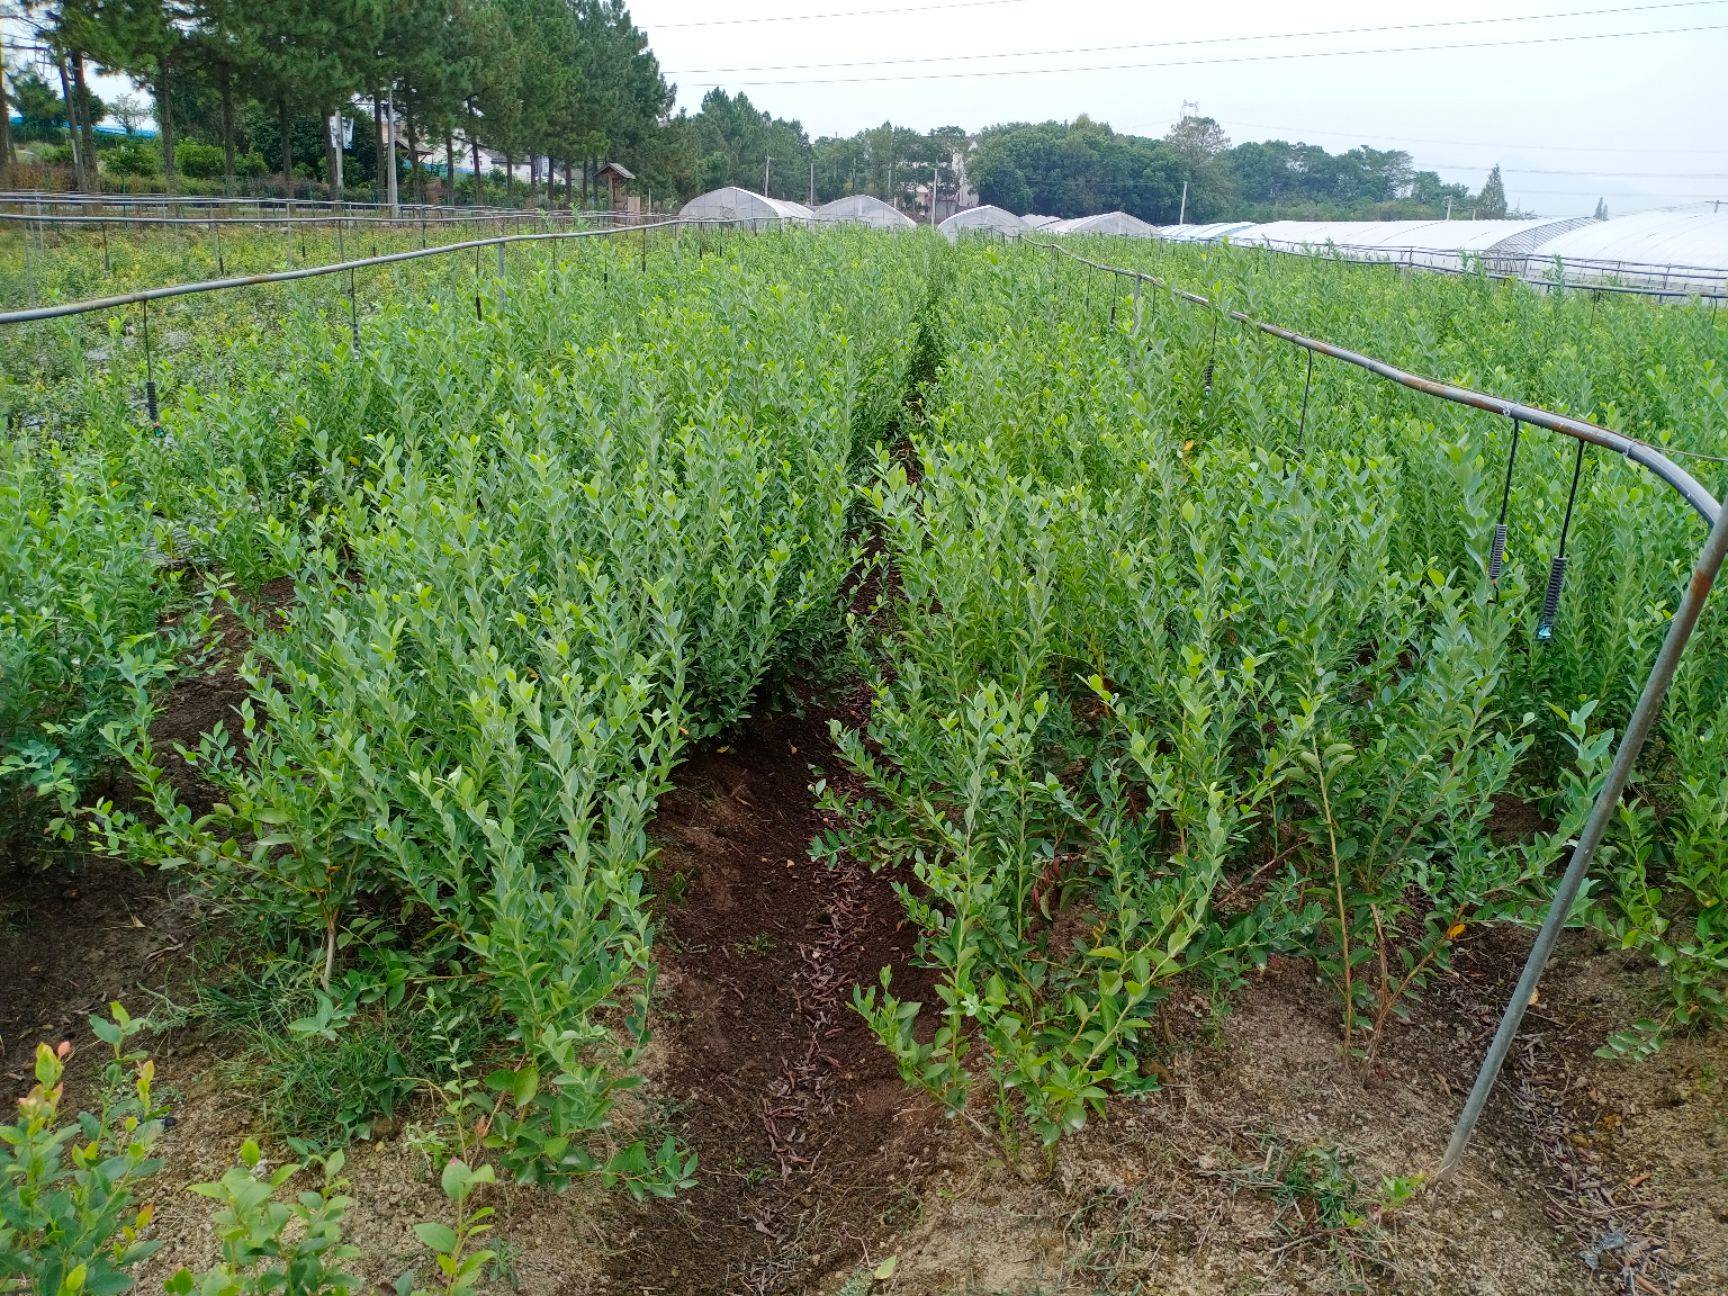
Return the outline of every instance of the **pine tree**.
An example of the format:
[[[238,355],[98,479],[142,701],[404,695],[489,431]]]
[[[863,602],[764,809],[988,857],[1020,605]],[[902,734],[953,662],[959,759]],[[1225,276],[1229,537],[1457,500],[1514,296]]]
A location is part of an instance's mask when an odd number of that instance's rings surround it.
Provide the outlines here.
[[[1500,167],[1496,164],[1491,170],[1478,198],[1476,209],[1477,219],[1501,219],[1506,217],[1508,208]]]
[[[1594,219],[1599,220],[1605,220],[1609,218],[1609,213],[1605,198],[1599,198],[1594,215]]]

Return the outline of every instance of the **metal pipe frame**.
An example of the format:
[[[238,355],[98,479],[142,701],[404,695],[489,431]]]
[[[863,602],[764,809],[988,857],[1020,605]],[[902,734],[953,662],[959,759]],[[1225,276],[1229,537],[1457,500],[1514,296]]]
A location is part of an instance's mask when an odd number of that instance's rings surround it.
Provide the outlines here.
[[[1227,235],[1212,246],[1227,246],[1240,251],[1263,250],[1289,255],[1300,255],[1347,264],[1377,264],[1441,270],[1453,273],[1475,273],[1471,266],[1491,260],[1513,259],[1624,274],[1645,274],[1690,272],[1696,277],[1728,282],[1728,269],[1684,263],[1645,262],[1562,256],[1542,257],[1540,246],[1523,252],[1495,253],[1487,249],[1454,249],[1408,246],[1400,247],[1333,243],[1305,244],[1288,241],[1238,242]],[[1412,262],[1413,256],[1458,258],[1464,268]],[[1544,278],[1525,278],[1525,282],[1554,282]],[[1493,277],[1518,278],[1522,276],[1500,274]]]
[[[283,271],[178,284],[62,304],[0,312],[0,326],[69,317],[92,312],[117,309],[143,302],[306,279],[490,247],[502,248],[510,244],[577,239],[619,237],[627,234],[713,223],[680,218],[660,222],[603,229],[560,231],[510,235],[444,244],[438,246]]]
[[[1376,359],[1254,319],[1241,311],[1226,311],[1228,317],[1316,354],[1331,356],[1400,385],[1446,401],[1492,412],[1587,443],[1614,450],[1666,483],[1710,525],[1709,534],[1694,560],[1692,571],[1656,659],[1621,736],[1607,776],[1594,801],[1499,1024],[1443,1154],[1436,1178],[1446,1178],[1458,1168],[1588,871],[1649,736],[1706,601],[1728,555],[1728,512],[1702,485],[1653,446],[1588,423],[1409,373]],[[1217,310],[1209,299],[1175,287],[1159,277],[1094,261],[1053,244],[1041,244],[1092,268],[1136,280],[1166,289],[1179,299]]]
[[[23,223],[40,227],[95,225],[198,226],[231,225],[294,227],[344,225],[427,226],[447,224],[478,224],[509,221],[575,221],[589,218],[574,213],[509,211],[467,215],[447,213],[452,209],[440,209],[441,214],[434,216],[405,215],[397,217],[360,213],[344,215],[320,212],[311,215],[265,214],[249,216],[216,215],[202,216],[110,215],[10,212],[0,212],[0,222]]]
[[[72,207],[119,205],[144,207],[149,206],[204,207],[239,206],[353,210],[392,210],[388,202],[325,198],[291,198],[280,194],[252,196],[230,195],[103,192],[13,190],[0,192],[0,205],[46,204]],[[495,204],[419,203],[405,201],[397,204],[395,209],[405,211],[453,211],[494,214],[523,212],[530,209]],[[588,209],[588,214],[610,214],[610,209]]]
[[[1408,247],[1378,247],[1373,245],[1301,244],[1284,241],[1237,243],[1228,235],[1212,240],[1171,239],[1160,236],[1157,241],[1196,246],[1225,247],[1244,252],[1260,251],[1282,255],[1305,256],[1338,264],[1411,268],[1463,277],[1481,277],[1498,282],[1516,282],[1547,289],[1564,288],[1584,292],[1646,296],[1666,300],[1728,300],[1728,270],[1716,267],[1648,262],[1614,261],[1596,258],[1539,258],[1540,248],[1510,255],[1531,264],[1541,259],[1552,268],[1557,262],[1561,277],[1491,270],[1484,263],[1489,260],[1505,260],[1508,256],[1477,251]],[[1650,280],[1661,274],[1662,284],[1609,284],[1568,274],[1574,270]],[[1464,263],[1458,266],[1413,262],[1413,256],[1435,257],[1456,256]],[[1668,287],[1668,280],[1676,275],[1694,286]],[[1377,253],[1382,255],[1347,256],[1345,252]]]
[[[1348,363],[1405,387],[1453,403],[1468,406],[1537,426],[1608,449],[1640,465],[1677,492],[1709,524],[1714,524],[1722,506],[1699,481],[1656,446],[1597,425],[1503,398],[1415,374],[1370,356],[1257,319],[1241,311],[1224,310],[1224,316],[1299,347]],[[1210,309],[1219,309],[1207,298],[1177,287],[1154,275],[1096,261],[1056,245],[1045,243],[1068,257],[1095,270],[1136,279],[1167,291],[1179,299]]]

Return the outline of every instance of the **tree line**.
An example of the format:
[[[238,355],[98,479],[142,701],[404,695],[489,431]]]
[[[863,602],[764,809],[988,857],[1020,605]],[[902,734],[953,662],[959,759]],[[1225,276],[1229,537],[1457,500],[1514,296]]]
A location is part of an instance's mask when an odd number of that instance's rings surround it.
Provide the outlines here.
[[[729,184],[768,192],[770,196],[823,202],[858,192],[905,204],[916,187],[934,182],[945,196],[963,185],[984,201],[1017,212],[1072,217],[1119,209],[1156,224],[1221,220],[1459,217],[1496,218],[1520,214],[1509,209],[1498,167],[1492,169],[1479,193],[1415,167],[1409,153],[1360,146],[1335,155],[1316,145],[1275,141],[1231,143],[1219,124],[1209,118],[1187,117],[1160,139],[1124,133],[1082,115],[1072,121],[994,125],[974,135],[955,125],[923,133],[885,123],[850,136],[810,138],[797,121],[780,119],[752,105],[746,96],[713,89],[695,116],[670,123],[670,131],[687,131],[678,191],[693,192]]]
[[[221,178],[233,182],[247,153],[266,154],[287,185],[303,175],[331,182],[338,170],[337,146],[323,123],[339,112],[369,123],[373,137],[360,151],[378,157],[390,148],[387,123],[393,121],[410,171],[428,163],[455,172],[459,138],[477,173],[482,170],[481,145],[530,165],[530,187],[553,199],[560,178],[568,195],[574,169],[615,153],[627,157],[654,144],[672,106],[672,90],[622,0],[19,0],[7,15],[28,34],[30,62],[61,81],[64,128],[80,187],[96,187],[98,151],[88,79],[92,68],[127,75],[148,91],[157,128],[160,171],[173,184],[185,135],[221,149]],[[44,83],[39,71],[13,75],[12,94],[26,99]]]
[[[1417,219],[1427,217],[1498,218],[1510,215],[1497,165],[1475,196],[1465,185],[1442,181],[1435,172],[1416,169],[1408,152],[1359,146],[1335,155],[1316,145],[1278,140],[1232,143],[1217,121],[1187,116],[1160,139],[1122,133],[1082,116],[1071,122],[995,126],[981,134],[968,166],[982,200],[1016,211],[1068,217],[1119,209],[1156,224],[1226,220],[1319,219]]]
[[[146,91],[159,138],[107,145],[101,171],[224,182],[276,173],[283,183],[372,184],[392,173],[379,160],[395,152],[395,171],[426,184],[426,173],[472,166],[476,198],[485,173],[482,146],[503,158],[505,183],[525,161],[529,178],[511,196],[571,203],[606,159],[621,160],[650,194],[669,201],[728,184],[818,203],[861,192],[909,207],[920,185],[952,197],[964,190],[1010,210],[1066,217],[1120,209],[1157,224],[1188,220],[1508,214],[1497,167],[1478,194],[1415,167],[1406,152],[1358,147],[1336,155],[1304,142],[1232,142],[1211,118],[1187,117],[1161,139],[1125,133],[1091,120],[996,125],[974,134],[957,125],[920,132],[888,122],[850,135],[811,138],[798,121],[776,117],[741,94],[711,89],[695,113],[672,112],[675,92],[622,0],[0,0],[0,10],[25,37],[24,61],[0,88],[0,157],[13,158],[8,118],[17,109],[26,139],[61,139],[80,188],[99,188],[97,123],[112,115],[132,134],[147,112],[124,97],[107,106],[89,89],[92,69],[127,75]],[[346,147],[331,139],[324,122],[341,113],[358,123]]]

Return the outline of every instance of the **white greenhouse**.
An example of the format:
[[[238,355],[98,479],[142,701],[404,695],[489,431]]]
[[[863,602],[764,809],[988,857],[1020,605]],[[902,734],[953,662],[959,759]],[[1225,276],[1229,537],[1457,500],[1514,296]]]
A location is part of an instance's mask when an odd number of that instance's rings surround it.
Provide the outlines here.
[[[1251,227],[1253,223],[1245,221],[1198,224],[1172,225],[1157,228],[1157,237],[1170,241],[1183,242],[1210,243],[1232,236],[1237,232]]]
[[[1522,270],[1528,279],[1552,279],[1560,270],[1566,282],[1611,284],[1678,293],[1721,293],[1728,289],[1728,199],[1618,217],[1568,230],[1533,247]]]
[[[801,203],[784,200],[777,200],[741,187],[728,186],[699,195],[685,203],[679,212],[680,218],[715,223],[740,224],[758,228],[811,219],[812,211]]]
[[[1035,229],[1042,229],[1059,223],[1062,218],[1046,215],[1028,213],[1021,218],[1025,224]]]
[[[862,194],[856,194],[840,198],[818,207],[811,214],[813,219],[820,222],[860,224],[879,229],[904,230],[916,228],[915,222],[891,205],[873,196]]]
[[[952,242],[962,234],[981,234],[1005,238],[1016,238],[1029,231],[1030,227],[1018,216],[994,205],[984,205],[957,212],[940,223],[938,230]]]
[[[1155,238],[1158,234],[1157,228],[1125,212],[1113,211],[1059,221],[1046,227],[1045,232],[1055,234],[1109,235],[1128,237]]]
[[[1494,271],[1520,273],[1530,249],[1570,229],[1593,223],[1592,217],[1507,220],[1279,221],[1250,226],[1231,235],[1231,243],[1240,247],[1257,246],[1296,253],[1332,253],[1348,259],[1384,260],[1425,267],[1457,271],[1479,262]]]

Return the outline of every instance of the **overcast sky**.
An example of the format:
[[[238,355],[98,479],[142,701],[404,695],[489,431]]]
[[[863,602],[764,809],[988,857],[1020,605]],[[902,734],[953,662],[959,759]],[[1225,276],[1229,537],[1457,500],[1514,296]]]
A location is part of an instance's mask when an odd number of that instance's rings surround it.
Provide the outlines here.
[[[1252,0],[1172,6],[1105,0],[637,0],[632,6],[684,108],[693,112],[710,85],[745,91],[760,108],[801,121],[811,135],[846,134],[889,120],[918,130],[1090,116],[1125,131],[1161,136],[1190,101],[1222,123],[1232,140],[1282,138],[1342,151],[1357,144],[1406,149],[1418,165],[1477,189],[1491,164],[1501,163],[1510,202],[1539,214],[1589,214],[1601,195],[1614,213],[1728,196],[1728,0],[1635,4],[1625,0],[1465,0],[1388,5],[1382,0],[1310,0],[1301,6]],[[113,95],[124,83],[104,77],[98,92]]]
[[[1360,144],[1408,150],[1418,166],[1478,188],[1490,164],[1501,163],[1511,203],[1544,214],[1588,214],[1602,195],[1614,213],[1728,195],[1728,0],[1651,5],[1619,0],[1459,0],[1455,3],[1312,0],[1300,6],[1252,1],[1172,6],[1105,0],[639,0],[632,5],[684,107],[694,111],[711,84],[746,92],[759,107],[802,122],[811,135],[849,134],[887,119],[917,129],[1091,116],[1124,131],[1162,135],[1189,100],[1224,126],[1232,140],[1278,138],[1319,144],[1335,152]]]

